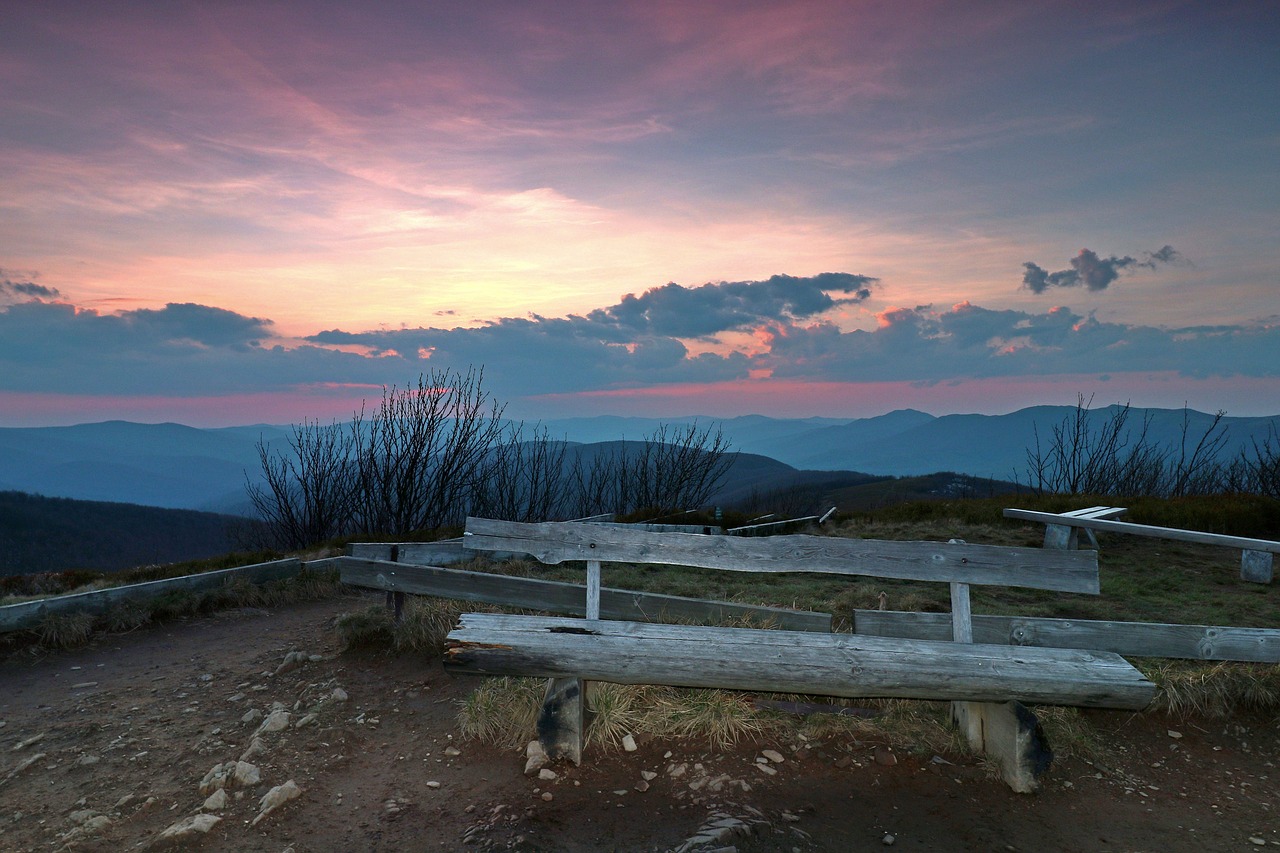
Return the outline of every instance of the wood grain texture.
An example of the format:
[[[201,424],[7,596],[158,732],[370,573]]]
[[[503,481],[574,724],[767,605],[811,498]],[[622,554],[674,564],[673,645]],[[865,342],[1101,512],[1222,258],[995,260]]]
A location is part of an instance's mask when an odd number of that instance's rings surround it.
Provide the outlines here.
[[[956,543],[912,542],[853,539],[798,534],[750,540],[732,536],[711,537],[689,534],[648,532],[573,523],[524,523],[468,518],[464,547],[477,550],[527,551],[543,563],[557,564],[571,559],[686,566],[746,572],[808,572],[914,580],[1014,586],[1097,594],[1099,585],[1096,553]]]
[[[30,629],[36,627],[46,615],[75,612],[101,613],[122,602],[148,599],[169,592],[178,591],[197,592],[216,589],[236,580],[246,580],[253,583],[262,583],[296,576],[302,569],[302,562],[296,558],[221,570],[50,598],[0,607],[0,632]]]
[[[1100,650],[1129,656],[1280,663],[1280,629],[1056,619],[1052,618],[975,615],[971,618],[976,643]],[[854,610],[854,629],[858,635],[945,641],[951,637],[951,619],[948,614],[869,610]]]
[[[459,627],[449,634],[444,664],[449,670],[482,674],[569,677],[633,684],[659,684],[857,698],[880,697],[980,701],[1017,700],[1033,704],[1135,709],[1147,707],[1156,687],[1117,654],[1059,649],[1029,648],[796,632],[477,614],[463,614]]]
[[[350,557],[336,557],[307,564],[339,569],[343,583],[368,588],[488,603],[577,616],[585,616],[587,595],[585,586],[575,584],[452,569],[368,560]],[[745,619],[798,631],[831,632],[831,614],[602,588],[600,592],[601,618],[635,620],[666,619],[705,622]]]

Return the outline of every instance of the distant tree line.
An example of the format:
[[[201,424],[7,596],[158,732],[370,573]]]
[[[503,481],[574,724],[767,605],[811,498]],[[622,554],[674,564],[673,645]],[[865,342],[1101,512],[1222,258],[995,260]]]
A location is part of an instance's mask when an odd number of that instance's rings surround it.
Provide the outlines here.
[[[483,370],[424,373],[413,387],[385,389],[377,409],[357,413],[349,423],[307,421],[294,425],[284,445],[257,444],[262,477],[248,480],[247,493],[260,522],[254,545],[293,550],[336,538],[357,535],[401,536],[463,523],[467,514],[521,521],[561,520],[607,513],[625,515],[651,509],[656,514],[701,506],[716,491],[734,458],[721,431],[692,425],[658,428],[638,442],[620,442],[585,454],[582,448],[551,437],[545,427],[509,422],[503,416],[505,407],[483,388]]]
[[[1229,494],[1254,494],[1280,499],[1280,439],[1273,424],[1267,437],[1224,459],[1222,449],[1226,441],[1225,411],[1219,411],[1205,429],[1192,431],[1189,410],[1185,409],[1179,442],[1160,444],[1149,438],[1150,414],[1139,423],[1130,423],[1130,405],[1115,408],[1104,419],[1090,409],[1092,400],[1080,395],[1076,406],[1042,441],[1037,429],[1034,445],[1026,450],[1027,467],[1017,480],[1037,494],[1090,494],[1094,495],[1175,497]]]

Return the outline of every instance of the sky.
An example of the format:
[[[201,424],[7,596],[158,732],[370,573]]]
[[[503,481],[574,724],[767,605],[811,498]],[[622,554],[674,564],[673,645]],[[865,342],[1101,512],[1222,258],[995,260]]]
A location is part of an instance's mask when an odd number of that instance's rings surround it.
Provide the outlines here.
[[[996,414],[1031,405],[1116,402],[1255,415],[1280,413],[1280,11],[1274,2],[858,2],[199,2],[13,2],[0,15],[0,427],[117,419],[211,426],[341,418],[390,387],[482,366],[485,387],[516,416],[535,420],[594,414],[869,417],[899,408]]]

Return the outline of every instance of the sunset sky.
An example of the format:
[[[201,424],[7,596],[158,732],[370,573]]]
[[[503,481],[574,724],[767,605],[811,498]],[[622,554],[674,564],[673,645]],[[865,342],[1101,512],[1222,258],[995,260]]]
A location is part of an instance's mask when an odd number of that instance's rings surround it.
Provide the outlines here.
[[[1004,412],[1036,403],[1115,402],[1256,414],[1280,413],[1280,8],[1273,2],[645,2],[629,3],[13,2],[0,15],[0,426],[65,424],[114,418],[220,425],[337,417],[426,371],[484,365],[486,386],[522,418],[584,414],[867,416],[909,406],[932,412]]]

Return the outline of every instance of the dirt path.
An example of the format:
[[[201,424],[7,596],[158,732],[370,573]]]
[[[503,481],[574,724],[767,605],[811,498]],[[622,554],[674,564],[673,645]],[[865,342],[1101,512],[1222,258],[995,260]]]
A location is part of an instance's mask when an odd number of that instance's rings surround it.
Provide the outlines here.
[[[875,761],[876,743],[809,742],[763,743],[716,755],[696,743],[642,743],[636,753],[590,753],[583,768],[558,767],[556,780],[524,777],[522,755],[457,739],[457,702],[474,683],[445,675],[436,661],[338,652],[332,619],[363,604],[351,598],[266,610],[241,611],[97,638],[88,648],[64,654],[16,652],[0,663],[0,851],[116,851],[175,845],[185,849],[256,851],[474,850],[631,851],[842,851],[894,849],[942,851],[993,850],[1238,851],[1280,847],[1280,731],[1275,720],[1175,721],[1155,715],[1091,714],[1112,756],[1104,769],[1069,759],[1056,764],[1041,795],[1012,794],[969,756],[898,756],[892,766]],[[165,844],[156,841],[165,829],[201,812],[201,782],[215,765],[240,758],[273,707],[290,714],[288,728],[260,734],[262,752],[244,758],[260,776],[230,783],[226,806],[211,809],[208,829]],[[301,793],[254,824],[263,795],[290,780]],[[768,773],[757,766],[763,749],[775,749],[786,759]],[[304,651],[309,658],[276,674],[287,654]]]

